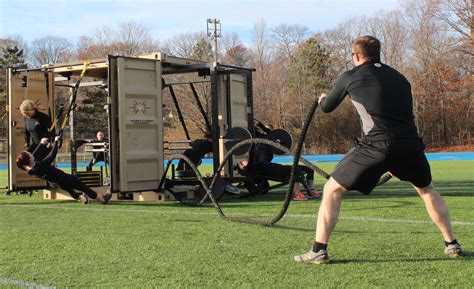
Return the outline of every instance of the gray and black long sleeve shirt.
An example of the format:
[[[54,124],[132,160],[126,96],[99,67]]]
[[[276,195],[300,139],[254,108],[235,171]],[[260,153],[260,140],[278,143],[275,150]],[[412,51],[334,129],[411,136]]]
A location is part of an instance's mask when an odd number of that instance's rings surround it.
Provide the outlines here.
[[[327,113],[333,111],[342,101],[348,94],[359,115],[362,123],[363,139],[368,140],[389,140],[418,137],[417,129],[414,121],[412,96],[410,83],[401,73],[387,65],[373,61],[369,61],[342,74],[336,81],[334,86],[326,98],[321,100],[320,106],[323,111]]]

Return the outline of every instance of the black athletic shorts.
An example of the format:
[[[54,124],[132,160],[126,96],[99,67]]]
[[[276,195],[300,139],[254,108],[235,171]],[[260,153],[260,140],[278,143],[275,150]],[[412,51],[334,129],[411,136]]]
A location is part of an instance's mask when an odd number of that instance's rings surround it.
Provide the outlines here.
[[[373,189],[382,175],[388,171],[401,180],[410,182],[417,187],[427,187],[431,182],[431,174],[429,164],[424,153],[424,144],[420,138],[411,138],[407,139],[380,141],[362,141],[354,148],[347,153],[344,158],[340,161],[331,175],[340,185],[349,190],[355,190],[368,195]]]

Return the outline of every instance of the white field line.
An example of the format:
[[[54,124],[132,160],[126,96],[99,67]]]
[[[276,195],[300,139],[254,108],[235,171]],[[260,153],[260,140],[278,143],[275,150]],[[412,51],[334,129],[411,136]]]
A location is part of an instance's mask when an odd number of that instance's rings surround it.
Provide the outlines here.
[[[13,286],[17,286],[25,288],[45,289],[55,288],[57,287],[51,286],[46,286],[33,283],[20,280],[16,280],[0,277],[0,284],[4,284]]]
[[[218,215],[214,212],[198,212],[188,211],[184,207],[182,211],[174,211],[134,209],[116,209],[96,208],[72,207],[41,205],[32,205],[10,204],[0,204],[0,207],[32,208],[43,209],[71,210],[78,211],[87,211],[114,212],[141,213],[161,214],[166,215],[166,214],[185,215]],[[393,219],[359,216],[340,216],[339,219],[346,220],[372,222],[383,222],[402,223],[425,224],[434,224],[430,221],[400,219]],[[256,217],[273,217],[274,214],[263,213],[261,214],[242,214],[229,214],[229,216]],[[285,214],[284,217],[291,218],[307,218],[311,219],[317,216],[314,214]],[[451,221],[452,224],[457,225],[474,225],[474,222],[462,221]]]

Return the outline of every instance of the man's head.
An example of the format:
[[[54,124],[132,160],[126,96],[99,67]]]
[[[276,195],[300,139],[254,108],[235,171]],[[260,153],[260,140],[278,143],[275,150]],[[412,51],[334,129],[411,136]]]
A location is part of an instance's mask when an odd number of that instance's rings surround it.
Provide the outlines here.
[[[33,101],[27,99],[23,101],[20,106],[20,111],[23,116],[31,118],[32,117],[35,115],[37,109]]]
[[[351,45],[353,57],[354,62],[356,66],[360,65],[369,60],[374,61],[380,61],[380,55],[381,45],[379,40],[375,37],[366,35],[367,36],[362,36],[352,41],[352,45]]]
[[[249,162],[248,159],[243,159],[245,160],[241,160],[238,164],[239,168],[242,169],[246,169],[248,165]]]
[[[24,151],[18,155],[15,162],[16,162],[17,167],[21,169],[26,171],[27,170],[26,167],[31,167],[34,163],[34,157],[31,153]]]
[[[102,140],[106,137],[105,136],[103,132],[102,131],[98,131],[96,135],[97,140],[101,141]]]

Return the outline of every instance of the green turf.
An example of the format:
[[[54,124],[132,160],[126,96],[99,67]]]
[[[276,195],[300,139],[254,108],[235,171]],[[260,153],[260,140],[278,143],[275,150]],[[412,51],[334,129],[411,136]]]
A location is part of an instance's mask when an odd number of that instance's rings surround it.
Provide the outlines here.
[[[408,184],[393,180],[377,189],[368,197],[351,192],[343,202],[340,220],[335,230],[329,247],[332,264],[319,266],[293,263],[292,257],[310,245],[314,236],[315,217],[320,201],[292,202],[287,215],[278,224],[271,228],[220,220],[211,204],[196,209],[171,202],[163,204],[149,203],[115,202],[107,206],[93,204],[86,206],[74,202],[42,200],[41,194],[0,197],[0,284],[7,279],[60,287],[101,287],[242,288],[304,288],[308,287],[379,288],[472,288],[474,284],[474,209],[474,161],[433,161],[432,168],[435,183],[450,207],[454,230],[468,256],[462,259],[450,259],[442,254],[443,247],[441,235],[432,223],[404,223],[400,221],[429,221],[421,200]],[[280,209],[284,190],[250,200],[226,200],[222,202],[223,211],[230,214],[274,214]],[[330,170],[335,164],[325,163],[323,168]],[[317,186],[321,187],[323,180],[318,180]]]

